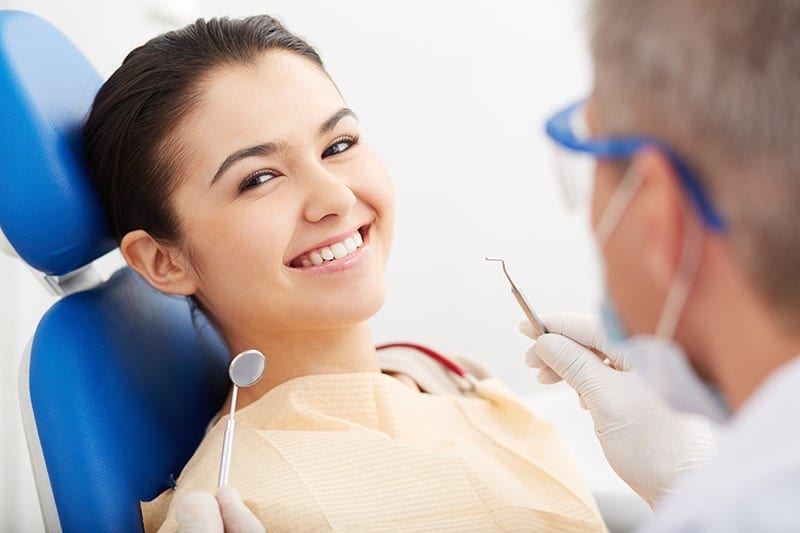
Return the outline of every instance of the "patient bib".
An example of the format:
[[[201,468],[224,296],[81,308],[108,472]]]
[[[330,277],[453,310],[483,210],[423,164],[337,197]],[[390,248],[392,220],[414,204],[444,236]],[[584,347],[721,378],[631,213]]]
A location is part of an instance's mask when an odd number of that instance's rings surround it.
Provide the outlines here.
[[[286,381],[238,412],[230,480],[269,531],[606,531],[596,506],[554,426],[530,412],[494,379],[481,380],[475,397],[436,395],[419,392],[381,372],[305,376]],[[190,490],[215,491],[226,416],[210,430],[179,478],[177,487],[142,505],[146,531],[176,531],[173,509],[175,501]]]

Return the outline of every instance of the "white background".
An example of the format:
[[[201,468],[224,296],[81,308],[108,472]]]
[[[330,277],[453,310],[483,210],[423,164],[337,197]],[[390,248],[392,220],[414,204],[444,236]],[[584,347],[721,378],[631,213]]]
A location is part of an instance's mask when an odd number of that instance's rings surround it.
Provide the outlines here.
[[[591,73],[583,32],[583,1],[575,0],[553,2],[497,0],[490,2],[411,0],[393,3],[358,1],[296,1],[122,0],[118,1],[0,0],[0,8],[28,10],[52,22],[70,37],[104,76],[109,76],[130,49],[158,33],[181,26],[199,16],[244,15],[266,12],[280,17],[288,27],[317,47],[349,104],[359,114],[365,136],[381,156],[395,179],[398,209],[395,245],[388,273],[389,295],[384,309],[373,320],[374,341],[410,340],[427,344],[446,353],[468,356],[480,361],[518,393],[532,393],[537,387],[534,373],[522,363],[529,343],[516,331],[521,315],[497,264],[484,263],[485,254],[505,257],[517,282],[540,314],[561,310],[594,311],[599,293],[597,266],[584,213],[569,212],[561,200],[542,123],[554,111],[589,92]],[[41,527],[23,444],[16,400],[18,359],[40,316],[51,301],[18,261],[0,256],[0,405],[4,436],[0,441],[0,531],[33,531]]]

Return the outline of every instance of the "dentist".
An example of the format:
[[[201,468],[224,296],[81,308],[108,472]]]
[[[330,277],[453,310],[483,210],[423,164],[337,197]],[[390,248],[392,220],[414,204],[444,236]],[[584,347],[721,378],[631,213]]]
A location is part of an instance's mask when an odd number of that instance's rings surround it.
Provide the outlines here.
[[[672,0],[592,0],[590,15],[590,41],[594,64],[594,87],[587,100],[557,113],[546,126],[562,155],[562,176],[568,192],[591,191],[591,220],[604,267],[606,295],[600,327],[589,317],[563,314],[545,321],[551,334],[540,336],[525,358],[546,384],[562,380],[575,389],[594,420],[597,436],[612,466],[657,512],[644,531],[800,531],[800,412],[795,403],[800,387],[800,177],[800,3],[793,0]],[[723,423],[725,437],[714,451],[707,418]]]

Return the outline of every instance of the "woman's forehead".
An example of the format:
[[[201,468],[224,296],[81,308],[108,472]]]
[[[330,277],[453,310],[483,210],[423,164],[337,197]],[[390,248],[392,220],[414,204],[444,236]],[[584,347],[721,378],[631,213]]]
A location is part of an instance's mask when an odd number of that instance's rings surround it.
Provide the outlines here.
[[[341,94],[322,68],[299,54],[281,50],[265,52],[257,61],[220,66],[207,74],[200,85],[194,106],[175,131],[173,138],[179,151],[188,157],[192,172],[207,173],[213,164],[219,164],[232,152],[243,147],[264,143],[277,142],[293,145],[316,135],[321,125],[345,105]]]
[[[287,138],[306,134],[309,128],[315,128],[332,113],[345,105],[337,88],[322,68],[296,53],[281,51],[266,52],[257,62],[227,65],[208,74],[203,83],[194,109],[189,113],[182,129],[183,139],[194,144],[195,140],[210,140],[209,135],[213,136],[215,142],[228,141],[234,144],[241,143],[243,136],[251,140],[253,135]],[[271,140],[263,137],[262,142]]]

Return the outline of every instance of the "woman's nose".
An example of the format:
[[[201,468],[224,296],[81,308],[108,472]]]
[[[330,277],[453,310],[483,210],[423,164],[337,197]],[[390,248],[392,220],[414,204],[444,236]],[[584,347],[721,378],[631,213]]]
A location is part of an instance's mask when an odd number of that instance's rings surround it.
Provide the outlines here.
[[[344,181],[323,167],[318,167],[307,181],[307,194],[304,213],[306,219],[310,222],[317,222],[329,216],[345,217],[356,203],[357,199],[353,192]]]

